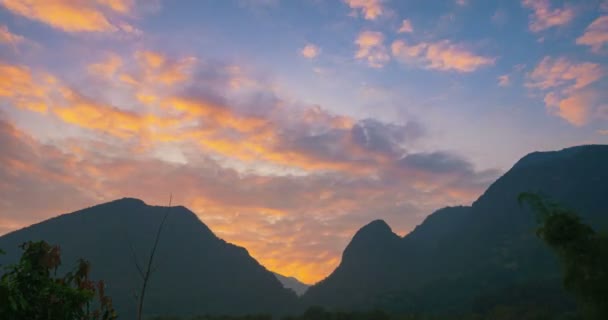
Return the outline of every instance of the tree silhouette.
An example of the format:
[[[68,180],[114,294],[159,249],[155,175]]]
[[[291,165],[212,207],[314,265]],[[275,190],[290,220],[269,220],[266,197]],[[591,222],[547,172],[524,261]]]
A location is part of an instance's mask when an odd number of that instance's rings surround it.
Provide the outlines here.
[[[540,225],[537,230],[537,235],[556,252],[562,264],[564,285],[567,290],[574,294],[584,317],[588,319],[608,319],[608,236],[604,234],[598,234],[589,226],[584,223],[574,211],[547,200],[537,194],[529,193],[521,193],[518,198],[520,204],[526,203],[537,213]]]
[[[24,251],[19,263],[7,268],[8,272],[3,275],[0,281],[0,319],[7,320],[19,320],[23,319],[34,320],[60,319],[73,320],[113,320],[117,317],[112,305],[111,299],[105,295],[103,281],[95,282],[89,279],[91,265],[85,260],[79,260],[76,268],[62,277],[56,277],[57,269],[61,265],[60,250],[58,246],[52,246],[43,241],[24,243],[21,247]]]

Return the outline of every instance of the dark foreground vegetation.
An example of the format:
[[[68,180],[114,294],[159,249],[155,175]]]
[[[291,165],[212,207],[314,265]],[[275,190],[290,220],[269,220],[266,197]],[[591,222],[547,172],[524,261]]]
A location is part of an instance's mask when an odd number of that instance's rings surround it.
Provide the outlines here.
[[[378,310],[366,312],[350,312],[328,311],[320,307],[311,307],[299,316],[287,316],[280,318],[286,320],[316,320],[367,319],[371,320],[412,319],[538,319],[589,319],[593,320],[608,319],[608,235],[595,232],[591,227],[581,221],[578,215],[571,210],[547,201],[536,194],[524,193],[519,196],[520,204],[529,206],[535,210],[539,223],[536,233],[554,252],[560,260],[563,273],[563,286],[575,298],[578,312],[569,313],[546,307],[536,302],[540,295],[550,295],[550,290],[530,291],[533,287],[522,288],[513,287],[495,301],[492,297],[484,297],[477,302],[476,309],[467,314],[444,316],[424,314],[418,315],[397,315]],[[17,264],[6,267],[0,282],[0,320],[49,320],[53,319],[80,320],[111,320],[117,318],[110,298],[106,296],[103,281],[94,282],[89,276],[91,266],[87,261],[79,260],[73,270],[62,276],[56,274],[61,262],[59,247],[50,245],[43,241],[24,243],[21,247],[24,253]],[[236,316],[156,317],[147,319],[160,320],[257,320],[274,319],[271,315]]]
[[[583,319],[574,314],[559,315],[550,311],[542,310],[520,310],[516,308],[504,307],[498,308],[487,314],[479,314],[473,313],[465,315],[442,316],[424,315],[392,315],[381,310],[377,310],[366,312],[331,312],[319,307],[311,307],[300,316],[292,316],[280,318],[282,320],[445,320],[517,320],[521,319],[526,320],[550,320]],[[201,316],[181,318],[179,317],[158,317],[150,318],[150,320],[271,320],[274,318],[269,315],[248,315],[244,316]]]
[[[107,297],[104,292],[105,286],[103,281],[96,282],[89,279],[90,265],[87,261],[79,260],[75,269],[63,276],[57,276],[57,269],[61,264],[60,251],[59,247],[49,245],[45,241],[24,243],[21,247],[24,252],[18,264],[8,267],[0,282],[0,320],[53,320],[57,319],[76,320],[113,320],[117,317],[112,305],[111,298]]]

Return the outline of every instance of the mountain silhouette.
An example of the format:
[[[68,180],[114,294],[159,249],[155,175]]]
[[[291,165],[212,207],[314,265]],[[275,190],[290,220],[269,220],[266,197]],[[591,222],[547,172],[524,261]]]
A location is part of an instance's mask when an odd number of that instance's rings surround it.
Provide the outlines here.
[[[182,206],[166,207],[148,205],[137,199],[125,198],[56,217],[0,237],[0,247],[8,253],[0,258],[0,265],[16,262],[22,251],[17,247],[23,242],[41,240],[61,246],[63,266],[59,272],[70,270],[81,256],[92,263],[92,278],[106,280],[108,292],[123,319],[135,315],[136,297],[140,284],[134,259],[143,264],[149,255],[156,231],[164,215],[170,212],[162,233],[146,298],[145,316],[166,315],[188,316],[205,314],[296,313],[313,304],[343,310],[383,309],[391,312],[436,313],[468,312],[505,304],[543,305],[554,310],[568,310],[574,306],[572,300],[561,288],[561,275],[556,256],[535,236],[536,220],[531,210],[518,206],[517,197],[521,192],[538,192],[579,212],[584,222],[601,231],[608,227],[608,146],[595,145],[576,147],[553,152],[535,152],[524,157],[492,185],[470,206],[449,207],[437,210],[406,236],[400,237],[382,220],[373,221],[359,230],[344,250],[341,262],[331,275],[308,289],[299,300],[286,279],[267,270],[248,254],[247,250],[221,240],[191,211]]]
[[[284,288],[274,275],[249,255],[246,249],[226,242],[218,237],[192,212],[181,206],[170,207],[168,218],[161,235],[152,275],[146,295],[144,312],[146,316],[160,315],[237,314],[256,313],[281,313],[294,307],[297,297],[292,291]],[[119,315],[124,319],[132,317],[136,311],[135,293],[139,291],[141,283],[134,263],[134,254],[141,265],[145,265],[154,241],[156,231],[168,207],[148,206],[141,200],[125,198],[56,217],[0,237],[0,245],[8,254],[0,257],[0,264],[15,263],[22,252],[17,246],[26,241],[44,240],[61,247],[63,266],[61,272],[71,269],[80,256],[92,262],[92,279],[103,279],[107,285],[107,292],[112,298]]]
[[[284,276],[280,274],[276,273],[274,273],[274,274],[284,287],[292,290],[299,296],[303,295],[309,287],[309,285],[303,283],[298,280],[297,278]]]
[[[470,206],[443,208],[430,215],[410,233],[403,237],[395,235],[384,221],[375,221],[359,230],[343,253],[341,263],[331,275],[310,288],[302,298],[302,304],[349,310],[380,308],[396,312],[446,313],[463,311],[508,303],[544,303],[550,307],[567,309],[573,306],[572,300],[561,288],[561,275],[556,257],[535,235],[536,219],[532,211],[517,204],[517,197],[522,192],[537,192],[578,212],[584,221],[598,230],[606,230],[608,223],[608,145],[591,145],[575,147],[553,152],[535,152],[524,157],[492,185]],[[525,296],[514,292],[529,292]]]

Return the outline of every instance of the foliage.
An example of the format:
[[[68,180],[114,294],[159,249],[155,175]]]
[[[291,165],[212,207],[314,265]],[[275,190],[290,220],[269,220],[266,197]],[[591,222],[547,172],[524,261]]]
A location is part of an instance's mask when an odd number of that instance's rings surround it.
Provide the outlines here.
[[[311,307],[302,314],[298,316],[291,316],[280,318],[283,320],[446,320],[450,319],[457,320],[510,320],[514,319],[521,320],[534,320],[577,319],[569,317],[558,317],[549,313],[531,309],[527,310],[515,309],[508,307],[499,307],[490,311],[486,314],[474,314],[443,316],[423,314],[416,315],[412,314],[408,315],[404,314],[400,315],[390,314],[380,310],[375,310],[364,312],[329,311],[321,307]],[[256,315],[246,315],[242,316],[203,316],[187,318],[173,317],[158,317],[152,318],[149,320],[271,320],[272,316]]]
[[[537,230],[537,235],[542,239],[556,252],[562,263],[564,287],[575,295],[585,318],[592,319],[608,319],[608,239],[606,235],[596,233],[591,227],[582,222],[578,215],[573,211],[546,200],[541,196],[530,193],[522,193],[519,197],[519,202],[528,204],[537,212],[540,224]]]
[[[52,246],[43,241],[24,243],[21,247],[24,251],[18,264],[7,267],[7,271],[0,280],[0,319],[13,320],[49,320],[53,319],[80,320],[109,320],[116,319],[116,315],[112,306],[111,299],[105,295],[103,281],[95,282],[89,279],[91,265],[86,261],[81,259],[74,270],[63,277],[57,277],[57,270],[61,263],[59,246]],[[93,304],[97,307],[93,310]],[[94,301],[95,297],[99,298]]]

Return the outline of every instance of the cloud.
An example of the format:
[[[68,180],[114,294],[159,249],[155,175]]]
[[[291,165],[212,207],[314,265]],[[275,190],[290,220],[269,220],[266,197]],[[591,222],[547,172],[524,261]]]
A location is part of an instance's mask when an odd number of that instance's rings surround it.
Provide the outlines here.
[[[301,103],[284,98],[264,80],[241,66],[191,57],[175,57],[153,50],[142,50],[134,53],[101,53],[82,66],[90,75],[83,81],[71,82],[30,67],[6,64],[0,67],[0,96],[4,107],[20,108],[34,102],[43,101],[47,111],[37,114],[46,127],[62,128],[61,133],[40,131],[16,125],[0,114],[0,168],[0,212],[6,213],[0,220],[0,230],[8,231],[56,215],[125,196],[140,198],[152,204],[164,204],[167,194],[174,190],[176,202],[192,209],[223,239],[247,247],[251,254],[269,269],[313,283],[329,273],[338,265],[343,248],[359,227],[374,219],[384,218],[400,233],[408,232],[428,214],[440,206],[471,203],[499,173],[478,170],[465,158],[438,149],[420,153],[411,150],[425,137],[425,127],[414,121],[392,123],[331,113],[321,106]],[[168,70],[180,70],[179,82],[157,80]],[[142,103],[139,93],[154,94],[154,103]],[[131,78],[128,82],[119,81],[124,74]],[[248,89],[234,85],[236,80]]]
[[[597,133],[601,135],[608,135],[608,130],[598,130]]]
[[[473,172],[472,164],[461,157],[442,151],[436,151],[438,152],[427,153],[409,154],[399,161],[402,164],[414,168],[435,173],[441,173],[464,172],[468,173]]]
[[[590,116],[598,102],[598,93],[589,86],[602,78],[605,74],[605,70],[598,64],[586,62],[582,63],[577,63],[569,60],[563,57],[557,58],[547,57],[543,58],[533,71],[528,74],[526,85],[529,88],[537,89],[545,93],[544,102],[550,112],[554,113],[572,124],[577,126],[581,126],[585,124],[590,120]]]
[[[98,3],[106,6],[110,8],[114,11],[125,14],[128,14],[133,9],[135,2],[135,0],[96,0]]]
[[[320,48],[317,46],[313,44],[307,44],[301,49],[300,54],[304,57],[310,59],[312,59],[316,57],[320,54]]]
[[[575,10],[569,7],[557,8],[551,8],[551,4],[550,0],[522,0],[522,6],[532,10],[533,12],[530,16],[529,29],[534,32],[539,32],[551,28],[565,25],[572,21],[575,15]]]
[[[177,204],[185,205],[195,211],[220,237],[247,248],[251,254],[269,269],[289,274],[313,283],[330,273],[337,266],[343,248],[359,227],[375,218],[387,219],[398,233],[408,232],[439,204],[455,204],[473,199],[488,182],[481,183],[474,181],[478,175],[466,161],[444,152],[433,154],[409,155],[406,176],[382,175],[375,177],[367,175],[358,176],[336,173],[299,176],[286,175],[282,176],[242,173],[224,167],[204,154],[196,152],[188,155],[189,161],[182,164],[171,163],[148,157],[134,156],[125,150],[122,144],[106,144],[82,139],[56,142],[64,148],[41,143],[3,119],[0,123],[0,163],[5,170],[0,171],[0,211],[7,213],[0,222],[0,229],[9,230],[64,212],[79,209],[97,203],[127,196],[140,198],[152,204],[162,204],[170,190],[180,190],[174,198]],[[474,180],[468,184],[458,180],[467,175]]]
[[[364,31],[360,33],[355,41],[358,47],[355,57],[356,59],[365,60],[370,67],[377,68],[381,68],[390,61],[390,57],[384,44],[384,35],[380,32]]]
[[[0,140],[7,150],[0,155],[0,163],[11,170],[2,170],[0,211],[8,213],[0,223],[0,228],[12,229],[47,217],[125,196],[140,198],[152,204],[162,204],[169,190],[180,190],[175,197],[176,203],[188,206],[223,239],[247,247],[251,254],[269,269],[289,274],[313,283],[330,273],[339,263],[341,251],[357,229],[374,218],[386,218],[397,232],[403,233],[412,229],[419,221],[418,215],[428,214],[438,204],[456,203],[473,197],[468,188],[478,194],[481,190],[479,186],[454,185],[455,179],[440,177],[470,175],[472,168],[470,164],[438,160],[437,168],[425,166],[418,169],[410,165],[409,179],[375,178],[367,176],[355,177],[336,173],[321,175],[297,176],[269,176],[241,173],[225,168],[202,154],[194,154],[195,158],[184,164],[174,164],[147,157],[135,157],[123,151],[121,145],[97,144],[81,140],[61,143],[66,150],[40,143],[6,122],[0,122]],[[415,169],[432,174],[426,177],[416,175]],[[446,154],[440,157],[452,159],[451,155]]]
[[[114,53],[108,53],[104,61],[96,63],[90,64],[88,68],[89,72],[99,77],[106,77],[110,78],[116,74],[123,65],[122,58],[118,55]]]
[[[493,65],[496,59],[479,55],[468,50],[461,45],[454,44],[447,40],[431,43],[423,42],[413,45],[409,45],[405,40],[395,40],[391,46],[391,50],[394,57],[401,62],[408,64],[420,65],[424,68],[444,71],[471,72],[485,66]]]
[[[58,90],[56,78],[43,72],[33,74],[28,67],[20,65],[13,65],[0,62],[0,99],[5,99],[17,107],[38,112],[47,112],[48,105],[52,103],[51,96]]]
[[[142,74],[140,76],[151,82],[159,82],[168,85],[173,85],[177,83],[185,81],[189,76],[190,72],[196,63],[196,58],[192,57],[186,57],[178,60],[170,59],[161,53],[152,51],[137,51],[135,54],[135,58],[141,67]]]
[[[398,33],[412,33],[414,32],[413,27],[411,23],[408,19],[404,19],[400,28],[398,31]]]
[[[591,23],[586,29],[583,35],[576,39],[576,43],[580,45],[585,45],[591,47],[591,51],[595,53],[600,53],[605,46],[608,41],[608,16],[601,16]]]
[[[115,15],[123,16],[129,13],[133,5],[132,1],[122,0],[77,1],[69,0],[49,0],[45,1],[27,0],[1,0],[0,3],[7,9],[14,14],[44,23],[54,28],[67,32],[111,32],[120,31],[131,32],[137,30],[129,24],[123,21],[115,23]]]
[[[359,145],[369,150],[394,157],[401,157],[404,151],[404,144],[410,144],[424,135],[424,130],[421,125],[415,122],[411,122],[404,125],[390,124],[385,123],[372,119],[363,119],[354,125],[352,129],[353,140]]]
[[[92,100],[85,97],[74,91],[66,89],[63,94],[68,106],[59,106],[52,109],[53,113],[64,122],[68,124],[72,124],[82,128],[105,133],[118,138],[126,139],[134,137],[148,138],[151,131],[158,131],[165,127],[176,124],[175,120],[166,118],[161,118],[151,113],[143,115],[127,111]]]
[[[3,25],[0,25],[0,44],[7,44],[15,49],[16,49],[17,45],[24,42],[25,38],[19,35],[15,34],[11,32],[10,31],[7,26]]]
[[[383,0],[344,0],[349,7],[354,10],[360,10],[366,20],[375,20],[384,13],[385,13],[385,9],[383,5]]]
[[[464,6],[468,5],[468,0],[456,0],[456,4],[460,6]]]
[[[545,56],[533,71],[528,75],[529,81],[527,84],[528,87],[543,89],[548,89],[565,86],[574,89],[579,89],[597,81],[603,76],[605,72],[598,64],[586,62],[582,63],[575,63],[563,57],[555,58]]]
[[[545,98],[545,102],[550,111],[555,114],[566,120],[570,123],[576,126],[580,126],[584,125],[588,122],[593,111],[599,100],[599,96],[595,91],[589,90],[584,91],[576,91],[562,98],[553,92],[549,93]]]
[[[510,75],[506,74],[502,75],[501,74],[498,78],[500,88],[501,87],[506,87],[510,85]]]

